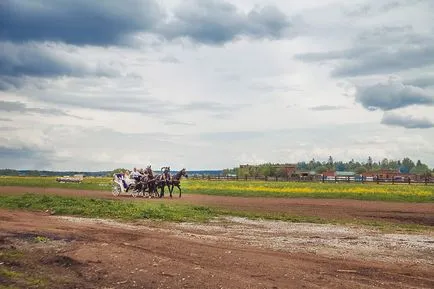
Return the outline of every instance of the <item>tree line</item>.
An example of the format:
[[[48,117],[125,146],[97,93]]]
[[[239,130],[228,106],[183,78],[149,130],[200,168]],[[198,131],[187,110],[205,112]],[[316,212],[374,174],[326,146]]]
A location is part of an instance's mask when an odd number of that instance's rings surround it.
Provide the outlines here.
[[[434,172],[429,166],[421,162],[421,160],[414,161],[410,158],[406,157],[401,160],[396,160],[384,158],[380,161],[375,161],[370,157],[368,157],[366,162],[362,162],[351,160],[347,162],[339,161],[334,161],[333,157],[329,156],[328,160],[321,162],[314,159],[308,162],[304,161],[296,163],[296,169],[299,171],[313,172],[320,174],[329,171],[351,171],[360,174],[370,171],[371,172],[377,172],[381,170],[393,170],[400,173],[407,174],[426,175],[424,176],[432,175]],[[265,164],[254,165],[223,170],[223,175],[236,175],[240,177],[257,177],[261,176],[268,177],[286,177],[287,173],[284,168],[280,168],[277,166],[285,166],[285,164],[275,163],[263,163]]]

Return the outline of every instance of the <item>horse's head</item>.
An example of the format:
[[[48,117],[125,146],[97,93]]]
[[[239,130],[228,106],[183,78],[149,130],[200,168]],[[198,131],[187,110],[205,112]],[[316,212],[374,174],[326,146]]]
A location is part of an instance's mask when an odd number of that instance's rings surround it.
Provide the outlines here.
[[[146,168],[145,172],[150,176],[152,177],[153,176],[153,172],[151,167],[149,164]]]
[[[183,168],[181,171],[181,175],[186,177],[187,178],[188,178],[188,174],[187,173],[186,168]]]

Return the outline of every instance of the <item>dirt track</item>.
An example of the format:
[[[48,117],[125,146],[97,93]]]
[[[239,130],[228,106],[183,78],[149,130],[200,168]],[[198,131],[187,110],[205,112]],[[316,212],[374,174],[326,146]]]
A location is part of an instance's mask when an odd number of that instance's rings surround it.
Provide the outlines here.
[[[174,199],[169,199],[166,195],[164,202],[188,203],[221,207],[231,209],[264,212],[281,212],[289,214],[305,216],[316,216],[329,219],[349,219],[382,220],[394,222],[434,226],[434,203],[406,203],[371,201],[320,199],[299,198],[295,199],[285,198],[230,197],[190,194],[184,194],[180,200],[175,194]],[[140,198],[134,199],[130,195],[125,195],[117,197],[112,196],[110,191],[92,191],[51,188],[35,188],[23,187],[0,187],[0,193],[5,194],[19,194],[27,192],[74,196],[81,196],[142,201],[162,201],[160,200],[152,200]]]
[[[47,213],[40,213],[0,210],[0,284],[13,285],[23,288],[36,288],[29,285],[37,283],[40,289],[45,284],[47,288],[395,288],[434,288],[434,233],[428,230],[423,235],[409,234],[386,234],[376,231],[352,227],[316,224],[291,223],[271,221],[251,221],[239,218],[218,219],[208,224],[168,223],[144,220],[133,223],[118,223],[110,221],[51,215]],[[358,218],[379,219],[388,218],[397,222],[433,224],[434,208],[432,204],[418,204],[356,201],[350,200],[288,199],[224,197],[186,194],[181,198],[159,200],[138,198],[134,201],[181,202],[219,206],[232,209],[255,211],[270,211],[329,218]],[[0,187],[0,194],[18,194],[26,192],[108,198],[116,198],[106,191],[82,191],[48,188]],[[9,277],[23,272],[19,280]],[[128,195],[118,199],[132,200]]]
[[[45,284],[50,288],[396,288],[433,288],[434,238],[429,236],[401,235],[384,236],[379,233],[326,225],[293,224],[278,222],[257,223],[241,219],[219,221],[207,225],[162,223],[147,221],[129,224],[100,220],[53,216],[43,213],[23,212],[0,210],[0,281],[2,281],[2,268],[15,272],[26,272],[20,282],[35,282],[36,275],[40,284]],[[12,255],[11,250],[18,250],[23,254],[9,261],[5,256]],[[49,239],[41,243],[34,240],[42,237]],[[12,280],[3,278],[3,284],[9,285]],[[19,288],[33,288],[23,285]]]

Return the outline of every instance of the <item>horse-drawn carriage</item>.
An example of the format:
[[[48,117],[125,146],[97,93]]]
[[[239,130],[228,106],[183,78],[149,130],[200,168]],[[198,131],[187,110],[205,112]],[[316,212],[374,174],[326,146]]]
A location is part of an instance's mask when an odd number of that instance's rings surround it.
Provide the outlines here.
[[[160,198],[164,197],[164,192],[166,185],[169,190],[170,196],[172,199],[172,194],[174,187],[177,187],[179,191],[179,197],[181,197],[181,192],[180,181],[182,176],[188,177],[185,168],[173,175],[170,174],[170,167],[162,167],[163,172],[155,176],[150,166],[149,165],[143,173],[137,173],[131,178],[129,175],[120,173],[113,174],[112,185],[112,193],[114,196],[118,196],[122,193],[128,193],[132,196],[135,197],[139,196],[151,198]],[[158,192],[159,188],[161,192]]]

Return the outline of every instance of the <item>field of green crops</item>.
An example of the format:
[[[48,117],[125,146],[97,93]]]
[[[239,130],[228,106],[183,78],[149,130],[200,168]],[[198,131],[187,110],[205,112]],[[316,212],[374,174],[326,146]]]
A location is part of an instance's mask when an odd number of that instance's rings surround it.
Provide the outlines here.
[[[183,179],[182,184],[183,194],[202,194],[228,196],[263,197],[281,197],[292,198],[297,197],[320,198],[338,198],[368,200],[399,201],[412,202],[434,202],[434,185],[380,184],[327,183],[266,182],[262,181],[219,181],[191,180]],[[0,186],[54,187],[75,189],[94,190],[110,190],[111,178],[85,178],[83,182],[79,184],[71,183],[57,183],[53,177],[0,177]],[[177,193],[176,187],[173,193]]]

